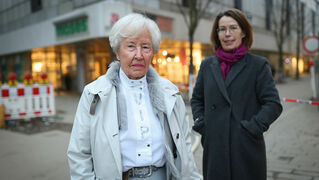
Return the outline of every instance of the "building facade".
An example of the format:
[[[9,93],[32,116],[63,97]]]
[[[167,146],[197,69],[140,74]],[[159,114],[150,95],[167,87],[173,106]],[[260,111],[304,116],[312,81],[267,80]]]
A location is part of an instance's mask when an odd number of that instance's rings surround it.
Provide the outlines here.
[[[17,74],[17,79],[21,82],[25,73],[32,73],[35,80],[39,79],[42,73],[46,73],[50,81],[57,90],[64,90],[81,92],[84,86],[106,72],[109,64],[115,59],[108,42],[108,34],[113,24],[120,18],[131,12],[143,13],[154,20],[158,25],[162,33],[162,43],[158,54],[153,57],[152,64],[162,77],[166,78],[178,85],[187,85],[188,81],[189,53],[188,30],[183,17],[178,8],[175,0],[0,0],[0,49],[1,79],[3,83],[7,82],[9,73]],[[244,12],[252,23],[254,31],[254,41],[251,51],[267,57],[274,70],[278,70],[278,63],[279,59],[276,38],[273,33],[269,16],[274,15],[273,11],[280,12],[275,1],[279,0],[229,0],[221,1],[215,0],[208,7],[204,17],[200,20],[194,36],[193,59],[196,74],[203,58],[213,55],[209,39],[213,21],[217,13],[228,8],[238,8]],[[284,43],[283,47],[285,60],[284,67],[286,76],[294,76],[296,67],[296,37],[292,19],[286,29],[291,29]],[[318,18],[316,10],[316,2],[311,6],[304,1],[301,5],[303,6],[303,36],[316,32],[316,22]],[[308,62],[311,57],[301,50],[299,65],[299,73],[308,72]],[[291,3],[290,13],[297,11]],[[181,0],[182,5],[187,6],[186,1]]]

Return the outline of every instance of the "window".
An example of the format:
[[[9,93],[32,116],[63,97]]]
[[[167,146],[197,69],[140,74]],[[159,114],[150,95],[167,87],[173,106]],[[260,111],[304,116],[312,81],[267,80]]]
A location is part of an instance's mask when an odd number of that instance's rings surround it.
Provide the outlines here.
[[[242,0],[234,0],[234,8],[241,10],[242,10]]]
[[[271,30],[271,16],[272,12],[273,4],[272,0],[265,0],[266,6],[266,12],[265,10],[266,16],[266,28],[267,30]]]
[[[36,12],[42,9],[42,0],[31,0],[31,12]]]

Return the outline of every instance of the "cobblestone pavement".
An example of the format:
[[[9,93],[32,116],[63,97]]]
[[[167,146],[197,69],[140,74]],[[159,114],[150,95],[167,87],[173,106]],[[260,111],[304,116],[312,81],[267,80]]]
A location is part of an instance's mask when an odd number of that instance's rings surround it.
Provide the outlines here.
[[[319,106],[304,104],[283,102],[284,111],[278,120],[274,122],[269,131],[265,135],[267,151],[268,169],[268,180],[319,180]],[[278,85],[279,92],[281,97],[308,99],[311,97],[311,91],[309,81],[309,77],[303,77],[300,81],[292,80],[285,84]]]
[[[20,179],[33,180],[69,179],[68,168],[66,156],[66,152],[75,111],[79,96],[64,96],[58,95],[56,98],[57,115],[54,120],[42,120],[36,119],[29,122],[21,123],[0,130],[0,179],[7,179],[16,180]],[[282,102],[284,109],[282,114],[279,119],[272,124],[269,130],[265,134],[265,138],[267,151],[268,173],[268,180],[319,180],[319,106],[294,103]],[[310,77],[306,76],[297,81],[293,79],[287,79],[285,83],[277,85],[281,97],[307,99],[311,98]],[[202,148],[200,144],[198,148],[194,153],[195,159],[199,169],[202,173]],[[186,104],[190,118],[192,118],[189,104]]]
[[[319,106],[286,102],[282,102],[284,110],[281,116],[273,123],[268,131],[264,134],[266,144],[268,169],[267,176],[267,180],[319,180]],[[276,85],[281,97],[291,98],[306,99],[311,98],[310,77],[303,77],[297,81],[293,79],[287,79],[285,83]],[[200,146],[195,153],[195,159],[200,171],[202,172],[202,147]]]

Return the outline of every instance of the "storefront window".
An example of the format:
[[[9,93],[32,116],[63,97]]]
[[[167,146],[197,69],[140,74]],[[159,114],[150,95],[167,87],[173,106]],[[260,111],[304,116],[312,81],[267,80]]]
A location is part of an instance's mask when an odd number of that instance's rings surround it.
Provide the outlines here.
[[[76,56],[73,47],[50,47],[46,48],[41,48],[32,50],[31,54],[33,79],[37,82],[40,82],[41,74],[46,73],[48,76],[49,83],[50,81],[56,89],[65,89],[70,90],[74,83],[71,82],[72,77],[74,77],[76,73]]]
[[[154,55],[152,62],[153,66],[159,74],[161,76],[170,80],[175,84],[180,85],[188,85],[189,67],[189,56],[190,52],[189,47],[189,43],[184,41],[166,40],[162,40],[161,47],[158,54]],[[205,57],[212,54],[211,48],[209,45],[205,45],[198,43],[194,43],[193,53],[193,57],[194,73],[197,74],[199,70],[201,62]],[[206,56],[203,56],[204,53]]]
[[[86,64],[86,83],[92,82],[100,76],[106,73],[108,65],[111,63],[111,48],[109,47],[109,43],[107,39],[101,38],[102,39],[97,39],[93,40],[93,44],[86,49],[86,54],[85,58]]]
[[[285,53],[283,57],[283,67],[284,75],[287,77],[292,77],[296,76],[297,63],[296,54],[290,53]],[[279,58],[279,54],[275,52],[264,51],[250,50],[251,52],[267,58],[270,66],[273,72],[273,76],[277,74],[279,70],[279,62],[278,64]],[[299,59],[298,66],[299,74],[301,75],[306,73],[309,72],[309,61],[311,58],[311,56],[303,54],[300,54]]]
[[[41,75],[41,74],[45,73],[49,72],[48,71],[47,67],[52,67],[48,65],[46,61],[47,61],[47,57],[48,59],[47,53],[44,52],[43,49],[34,49],[31,54],[32,68],[32,72],[33,78],[36,83],[40,81]],[[51,79],[50,81],[52,81]]]
[[[1,62],[1,79],[2,83],[7,83],[8,81],[8,77],[10,73],[14,73],[15,74],[17,78],[17,82],[21,83],[23,79],[23,74],[25,70],[26,66],[26,55],[25,53],[21,53],[21,54],[10,55],[5,57],[0,58]]]
[[[64,49],[62,55],[62,63],[61,67],[62,71],[61,73],[62,81],[61,81],[63,85],[62,84],[63,89],[68,91],[73,90],[76,88],[76,63],[77,65],[76,58],[75,49],[73,48],[69,48],[68,50]]]
[[[85,84],[89,83],[107,72],[107,67],[111,61],[111,51],[106,38],[101,38],[80,43],[35,49],[31,51],[32,67],[32,71],[34,78],[38,81],[42,73],[47,73],[49,80],[54,86],[57,89],[66,90],[75,89],[81,86],[77,86],[79,74],[76,73],[84,72],[83,77]],[[168,79],[177,85],[188,85],[189,59],[189,43],[185,41],[167,40],[163,39],[159,53],[153,56],[152,65],[159,74],[161,76]],[[205,57],[212,55],[211,46],[195,42],[193,46],[193,57],[194,73],[197,74],[199,70],[201,62]],[[83,62],[83,65],[77,63],[79,61]],[[78,68],[84,68],[80,72]]]
[[[110,49],[107,45],[107,38],[100,38],[79,43],[75,43],[34,49],[31,51],[32,69],[33,78],[34,78],[36,82],[39,82],[42,73],[47,73],[49,80],[57,90],[62,90],[71,91],[78,90],[79,87],[83,87],[79,83],[84,85],[94,80],[105,73],[107,69],[107,66],[110,62]],[[83,75],[82,82],[78,77]],[[77,62],[81,60],[81,63]]]

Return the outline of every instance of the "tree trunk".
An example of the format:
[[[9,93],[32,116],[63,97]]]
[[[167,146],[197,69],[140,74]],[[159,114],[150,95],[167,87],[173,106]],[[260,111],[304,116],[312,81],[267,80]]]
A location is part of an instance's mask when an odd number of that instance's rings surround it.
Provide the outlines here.
[[[300,29],[300,18],[299,5],[299,1],[297,0],[296,2],[296,6],[297,12],[296,10],[297,16],[297,32],[296,30],[297,35],[296,50],[296,75],[295,77],[298,81],[299,77],[299,62],[300,46],[300,34],[301,36],[300,32],[301,34]]]
[[[280,19],[280,23],[278,24],[279,30],[278,34],[276,38],[278,38],[277,45],[278,45],[279,57],[279,63],[278,61],[279,66],[279,70],[278,77],[277,79],[279,83],[282,83],[284,79],[285,74],[284,73],[284,66],[283,61],[284,63],[283,56],[283,46],[285,39],[286,35],[284,33],[286,17],[286,13],[285,9],[286,3],[285,5],[283,1],[281,5]]]
[[[190,54],[189,59],[190,57],[189,70],[189,75],[193,74],[194,73],[193,58],[193,35],[191,34],[189,34],[190,49]]]
[[[279,50],[279,70],[278,77],[277,79],[279,83],[282,83],[284,78],[284,74],[283,59],[283,52],[282,45],[280,45]]]
[[[297,41],[297,50],[296,54],[297,52],[296,61],[296,77],[295,77],[298,81],[299,77],[299,61],[300,47],[299,45],[300,41],[299,37],[297,35],[298,40]]]

